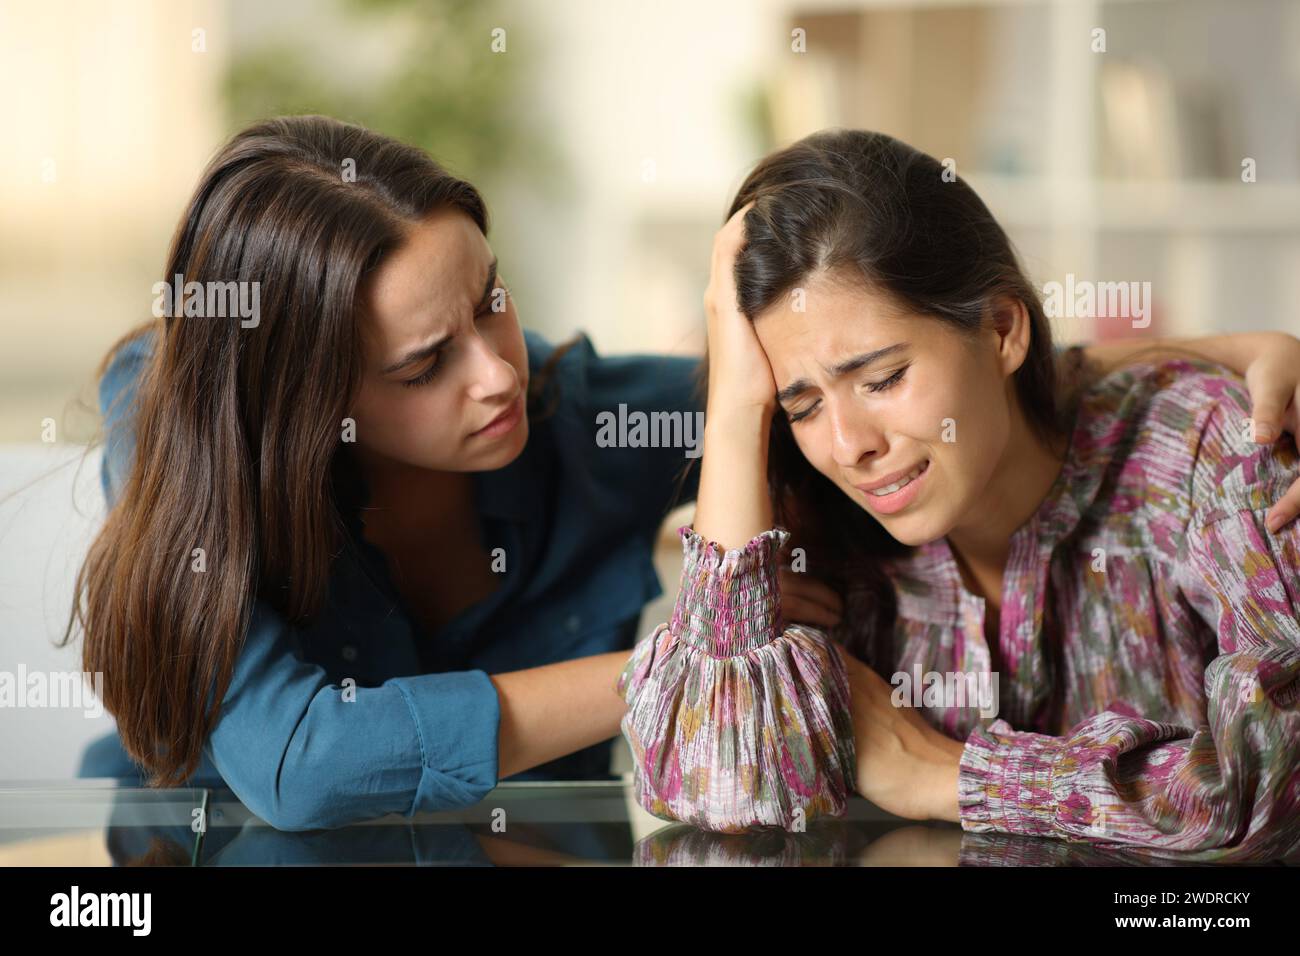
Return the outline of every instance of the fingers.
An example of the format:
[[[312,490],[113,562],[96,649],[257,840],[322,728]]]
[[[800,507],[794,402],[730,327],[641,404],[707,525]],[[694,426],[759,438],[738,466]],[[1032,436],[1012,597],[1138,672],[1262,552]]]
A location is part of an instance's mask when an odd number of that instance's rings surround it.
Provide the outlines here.
[[[804,624],[828,630],[833,628],[838,624],[840,617],[820,605],[797,596],[788,596],[782,595],[782,610],[787,621]]]
[[[825,593],[831,590],[820,582],[811,579],[805,580],[802,576],[791,571],[788,567],[780,566],[778,570],[778,581],[781,595],[783,614],[787,620],[828,629],[838,624],[839,613]]]
[[[1251,417],[1254,424],[1253,432],[1256,443],[1270,444],[1280,437],[1284,415],[1294,396],[1295,384],[1293,379],[1285,382],[1279,381],[1258,371],[1258,365],[1252,365],[1245,376],[1252,403]]]
[[[721,237],[725,237],[729,241],[738,244],[743,240],[744,232],[743,220],[750,209],[755,205],[755,201],[750,201],[735,212],[717,234]]]
[[[752,202],[737,211],[715,235],[712,250],[710,287],[717,287],[717,293],[724,295],[734,287],[734,278],[732,270],[737,256],[745,241],[744,216],[752,206]]]
[[[735,298],[734,277],[732,271],[736,256],[744,242],[744,216],[754,203],[750,202],[737,211],[715,235],[712,250],[710,280],[705,292],[705,307],[709,314],[713,314],[721,308],[734,308]]]
[[[845,665],[846,673],[852,686],[856,676],[858,667],[862,666],[860,661],[853,655],[841,644],[837,640],[828,641]]]
[[[1254,436],[1257,443],[1270,444],[1278,439],[1284,431],[1295,436],[1297,431],[1297,406],[1300,402],[1300,390],[1291,384],[1279,386],[1275,383],[1266,383],[1260,377],[1247,374],[1246,379],[1252,398],[1252,418],[1254,422]],[[1300,515],[1300,479],[1298,479],[1268,511],[1265,518],[1266,528],[1271,533],[1275,533]]]
[[[752,202],[737,211],[715,235],[713,246],[713,264],[715,268],[733,259],[735,254],[744,243],[745,236],[744,217],[753,204]]]
[[[788,567],[783,566],[778,569],[778,578],[783,594],[796,594],[811,602],[819,604],[835,614],[842,614],[843,602],[838,592],[819,579],[800,572],[795,572]]]
[[[1273,505],[1266,514],[1266,527],[1270,533],[1275,533],[1300,515],[1300,479],[1296,480],[1278,502]]]
[[[820,626],[832,627],[838,624],[843,614],[843,603],[839,594],[823,582],[783,566],[778,568],[778,579],[781,590],[783,607],[788,619],[809,623],[816,623]],[[798,618],[795,611],[806,616]]]

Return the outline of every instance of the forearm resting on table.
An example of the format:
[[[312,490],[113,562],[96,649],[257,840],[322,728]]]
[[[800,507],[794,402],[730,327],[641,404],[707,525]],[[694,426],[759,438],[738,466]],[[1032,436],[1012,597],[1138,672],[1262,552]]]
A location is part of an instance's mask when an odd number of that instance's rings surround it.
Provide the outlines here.
[[[498,692],[500,715],[498,743],[498,780],[616,736],[627,705],[614,686],[631,653],[619,650],[523,670],[489,675]]]

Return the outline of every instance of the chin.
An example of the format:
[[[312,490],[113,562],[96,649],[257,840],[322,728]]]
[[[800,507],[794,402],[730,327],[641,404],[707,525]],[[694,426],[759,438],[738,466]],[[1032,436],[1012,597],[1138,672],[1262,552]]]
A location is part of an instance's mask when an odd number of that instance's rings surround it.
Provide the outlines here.
[[[926,530],[919,530],[913,533],[896,533],[890,530],[891,535],[895,537],[901,543],[911,547],[918,547],[935,541],[943,537],[943,533]]]
[[[910,547],[917,547],[942,538],[947,532],[947,527],[944,522],[923,510],[918,512],[895,518],[886,519],[873,514],[878,523],[897,541]]]
[[[478,470],[493,470],[504,468],[518,458],[526,446],[529,435],[529,424],[526,413],[520,423],[510,435],[501,440],[498,446],[491,449],[484,458],[484,464]]]

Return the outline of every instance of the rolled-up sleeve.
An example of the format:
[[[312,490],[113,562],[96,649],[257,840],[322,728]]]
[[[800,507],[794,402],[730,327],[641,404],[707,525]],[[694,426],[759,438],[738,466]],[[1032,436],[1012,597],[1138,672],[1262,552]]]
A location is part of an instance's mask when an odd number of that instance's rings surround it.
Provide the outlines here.
[[[500,710],[496,687],[482,670],[397,677],[371,688],[331,682],[323,668],[303,660],[298,633],[264,602],[259,600],[217,723],[205,744],[210,758],[229,787],[256,814],[277,829],[302,830],[337,827],[393,813],[405,814],[458,808],[478,802],[497,785]]]

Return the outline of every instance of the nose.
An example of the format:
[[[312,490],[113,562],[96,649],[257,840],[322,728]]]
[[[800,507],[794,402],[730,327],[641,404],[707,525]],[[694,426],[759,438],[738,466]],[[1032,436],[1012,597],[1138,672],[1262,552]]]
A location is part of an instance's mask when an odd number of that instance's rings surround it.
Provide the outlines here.
[[[886,446],[883,430],[866,414],[852,403],[833,402],[828,410],[831,430],[832,456],[835,463],[845,469],[851,468],[882,454]]]
[[[469,347],[471,351],[469,396],[473,401],[490,403],[496,400],[511,398],[518,389],[518,377],[514,367],[497,353],[490,342],[481,336],[475,335],[469,337]]]

